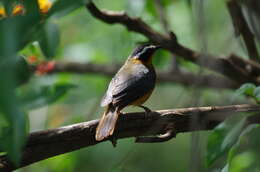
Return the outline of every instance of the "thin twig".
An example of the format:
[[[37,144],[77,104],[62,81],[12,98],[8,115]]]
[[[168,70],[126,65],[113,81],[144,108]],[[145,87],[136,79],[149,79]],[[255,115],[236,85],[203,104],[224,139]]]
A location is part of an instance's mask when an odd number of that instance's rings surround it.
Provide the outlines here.
[[[184,59],[192,62],[222,74],[239,83],[240,84],[247,82],[251,82],[259,84],[257,78],[250,76],[249,72],[245,69],[237,67],[232,61],[229,57],[223,57],[200,53],[193,50],[182,45],[178,42],[174,33],[172,33],[172,36],[162,34],[156,31],[147,24],[142,20],[138,18],[129,17],[126,13],[122,12],[118,12],[103,10],[99,10],[94,3],[90,2],[85,6],[93,16],[109,24],[114,24],[116,23],[121,24],[131,31],[139,33],[145,36],[152,42],[156,44],[160,44],[164,48],[184,58]],[[255,70],[260,71],[259,67],[252,66],[249,64],[249,60],[244,60],[244,65],[248,65]],[[206,60],[208,63],[201,63],[199,62]]]
[[[239,87],[239,85],[232,81],[226,78],[220,76],[212,75],[214,74],[208,75],[197,75],[192,73],[186,72],[179,70],[178,70],[174,72],[174,75],[171,71],[169,72],[157,72],[158,80],[156,81],[164,83],[166,82],[171,83],[178,83],[186,86],[190,86],[194,84],[194,83],[198,83],[198,87],[208,88],[227,89],[235,89]],[[72,62],[56,62],[54,68],[49,74],[56,73],[64,72],[80,74],[90,73],[95,74],[103,75],[111,77],[115,74],[121,65],[105,65],[89,63],[84,64]]]
[[[242,37],[246,46],[247,50],[248,53],[250,58],[255,61],[259,63],[260,59],[255,42],[253,33],[252,33],[246,20],[243,14],[241,6],[237,1],[238,0],[231,0],[227,2],[227,6],[234,26],[235,32],[236,35],[239,36],[241,34]]]

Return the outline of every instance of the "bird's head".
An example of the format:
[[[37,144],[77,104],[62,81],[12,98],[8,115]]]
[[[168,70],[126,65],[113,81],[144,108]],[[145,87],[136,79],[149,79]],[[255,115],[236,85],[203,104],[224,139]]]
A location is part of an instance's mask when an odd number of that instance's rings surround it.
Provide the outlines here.
[[[161,47],[157,45],[153,45],[149,44],[151,45],[141,45],[136,48],[132,53],[129,58],[135,60],[140,61],[144,63],[151,63],[152,56],[157,49],[161,48]]]

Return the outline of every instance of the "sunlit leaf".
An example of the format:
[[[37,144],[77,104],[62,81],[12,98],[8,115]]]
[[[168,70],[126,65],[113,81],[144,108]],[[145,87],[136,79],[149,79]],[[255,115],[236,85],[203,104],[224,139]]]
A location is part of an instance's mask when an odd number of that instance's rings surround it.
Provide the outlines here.
[[[253,84],[251,83],[247,83],[245,84],[244,84],[235,92],[240,95],[244,94],[249,96],[253,96],[254,89],[257,87]]]
[[[253,95],[257,101],[260,101],[260,87],[259,86],[255,88],[253,94]]]
[[[0,139],[1,145],[1,149],[7,152],[8,153],[8,157],[17,165],[19,163],[21,154],[21,150],[25,142],[26,136],[26,119],[25,115],[19,108],[19,104],[16,100],[16,96],[14,93],[14,80],[12,79],[12,75],[8,75],[12,72],[8,72],[6,69],[4,74],[0,74],[0,78],[6,80],[0,84],[0,112],[2,117],[6,121],[5,124],[1,130],[1,136],[2,138]],[[13,68],[10,66],[6,66],[8,67]]]

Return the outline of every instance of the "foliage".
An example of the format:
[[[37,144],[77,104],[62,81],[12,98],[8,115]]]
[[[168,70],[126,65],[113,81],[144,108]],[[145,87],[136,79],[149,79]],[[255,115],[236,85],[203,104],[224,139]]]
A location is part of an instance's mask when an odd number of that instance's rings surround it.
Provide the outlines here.
[[[32,72],[29,66],[23,57],[19,55],[19,51],[30,45],[33,41],[38,41],[42,51],[47,58],[51,58],[54,57],[59,43],[59,33],[58,26],[50,21],[52,21],[51,17],[64,10],[72,8],[68,6],[59,7],[60,1],[57,1],[53,4],[54,8],[52,9],[50,14],[46,15],[52,3],[47,0],[31,1],[32,0],[17,1],[13,0],[11,1],[3,1],[1,6],[0,17],[3,16],[0,20],[0,66],[1,72],[0,77],[2,81],[0,85],[0,118],[2,119],[0,136],[1,140],[1,151],[7,152],[7,154],[15,164],[19,163],[21,153],[20,152],[25,142],[25,139],[28,131],[27,124],[27,118],[28,108],[50,104],[56,101],[57,99],[65,94],[69,88],[72,88],[72,84],[54,85],[50,87],[37,88],[39,89],[37,93],[31,91],[22,97],[17,97],[16,88],[22,84],[27,82],[31,76]],[[80,1],[76,1],[73,3],[77,5],[78,8],[84,4]]]
[[[255,84],[251,83],[245,83],[247,84],[243,84],[236,92],[237,95],[245,95],[251,97],[258,103],[260,100],[260,86],[255,86]]]
[[[235,118],[232,118],[227,120],[222,123],[215,128],[208,137],[208,145],[207,150],[208,150],[206,159],[207,161],[207,166],[210,166],[213,162],[224,154],[228,152],[233,145],[237,142],[238,137],[241,133],[245,124],[245,120],[240,118],[233,119]]]
[[[221,171],[228,172],[255,171],[260,170],[259,167],[258,169],[259,164],[257,160],[259,155],[255,152],[259,150],[256,145],[259,144],[259,136],[258,138],[259,130],[259,125],[249,125],[248,127],[245,118],[241,119],[236,117],[235,119],[229,119],[225,121],[216,127],[210,134],[208,138],[206,161],[207,166],[211,165],[218,159],[224,156],[227,156],[227,163]],[[235,96],[243,95],[248,96],[254,99],[259,104],[259,94],[260,86],[256,87],[255,84],[250,83],[246,83],[236,90]]]

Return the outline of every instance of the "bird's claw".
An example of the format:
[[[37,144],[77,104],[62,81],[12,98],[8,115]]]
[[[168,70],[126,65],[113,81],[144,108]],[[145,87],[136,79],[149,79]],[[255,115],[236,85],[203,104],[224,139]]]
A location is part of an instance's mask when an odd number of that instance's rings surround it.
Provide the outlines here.
[[[112,135],[110,140],[114,148],[116,147],[117,143],[117,139],[115,135]]]
[[[166,132],[166,133],[156,136],[148,136],[136,137],[136,138],[135,142],[138,143],[153,143],[164,142],[169,140],[175,137],[176,137],[176,132],[175,134],[174,130],[169,130],[167,131]]]

